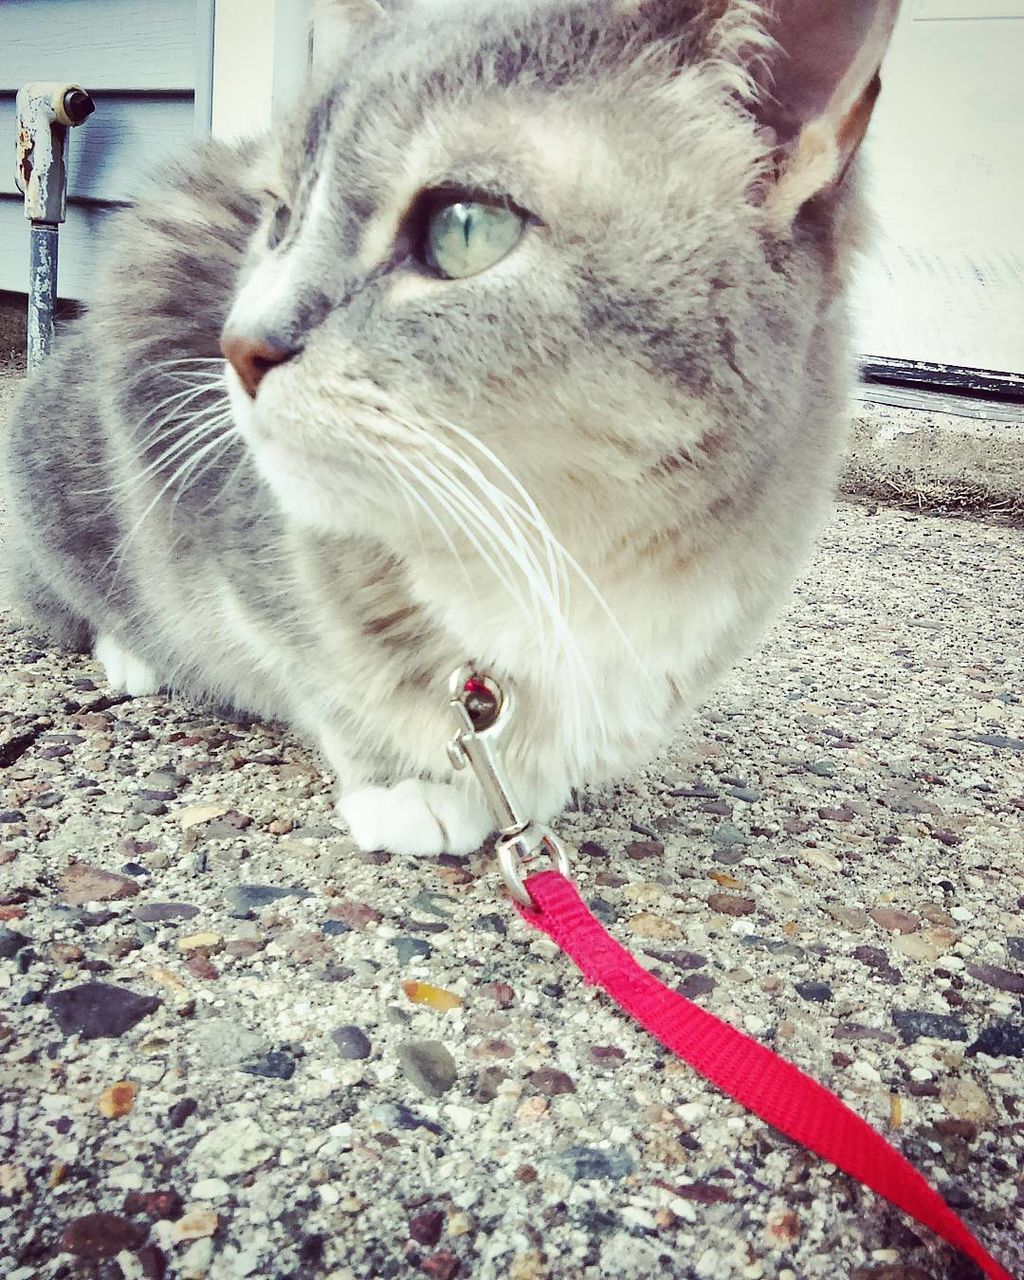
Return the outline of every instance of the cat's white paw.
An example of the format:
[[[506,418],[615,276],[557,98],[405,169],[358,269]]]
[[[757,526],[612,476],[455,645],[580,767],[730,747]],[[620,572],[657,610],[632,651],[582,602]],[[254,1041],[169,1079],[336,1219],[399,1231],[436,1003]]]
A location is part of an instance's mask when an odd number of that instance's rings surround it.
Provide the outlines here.
[[[148,665],[124,649],[110,635],[102,635],[97,638],[93,651],[94,658],[103,665],[107,681],[115,689],[135,697],[147,696],[156,693],[160,687],[160,682]]]
[[[491,832],[493,825],[482,801],[451,785],[409,779],[391,787],[366,786],[343,794],[337,805],[337,812],[348,827],[357,845],[364,850],[383,849],[396,854],[408,855],[467,854],[477,849]]]

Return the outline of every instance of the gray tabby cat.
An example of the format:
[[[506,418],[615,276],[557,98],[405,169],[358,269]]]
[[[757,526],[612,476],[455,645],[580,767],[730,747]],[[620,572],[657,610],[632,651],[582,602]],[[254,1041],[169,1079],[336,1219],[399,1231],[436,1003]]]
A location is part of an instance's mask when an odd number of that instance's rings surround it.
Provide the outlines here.
[[[113,684],[135,695],[165,687],[286,721],[318,742],[340,779],[339,811],[360,846],[417,854],[475,849],[492,827],[474,780],[448,768],[447,677],[467,658],[517,689],[519,710],[505,749],[512,782],[538,821],[552,817],[576,787],[617,776],[649,759],[780,602],[828,502],[851,379],[843,298],[859,211],[850,163],[867,125],[898,0],[779,0],[774,14],[752,0],[475,0],[387,12],[373,0],[346,0],[321,15],[317,52],[329,63],[303,111],[272,137],[238,149],[205,144],[113,226],[100,297],[15,409],[3,467],[13,523],[9,559],[18,601],[64,641],[96,654]]]

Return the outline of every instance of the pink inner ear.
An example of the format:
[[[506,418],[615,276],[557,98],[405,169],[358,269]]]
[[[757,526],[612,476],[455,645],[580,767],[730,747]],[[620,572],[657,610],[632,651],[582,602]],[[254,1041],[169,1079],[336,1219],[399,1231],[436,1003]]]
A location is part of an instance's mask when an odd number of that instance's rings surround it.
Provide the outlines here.
[[[779,46],[770,59],[764,82],[767,95],[758,112],[766,124],[775,130],[781,144],[791,141],[809,121],[825,114],[840,84],[870,40],[878,35],[872,30],[881,10],[894,8],[890,0],[777,0],[767,28]],[[858,93],[865,89],[878,66],[874,63]],[[880,60],[884,39],[877,50]]]

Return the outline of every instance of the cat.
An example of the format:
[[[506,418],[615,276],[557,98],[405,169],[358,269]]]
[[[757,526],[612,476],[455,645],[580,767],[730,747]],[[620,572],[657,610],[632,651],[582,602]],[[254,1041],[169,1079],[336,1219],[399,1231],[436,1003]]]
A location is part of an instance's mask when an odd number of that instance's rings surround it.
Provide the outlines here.
[[[506,771],[532,818],[549,821],[577,788],[620,776],[650,760],[783,601],[831,499],[852,374],[843,295],[863,223],[854,157],[867,125],[899,0],[533,0],[488,0],[391,9],[372,0],[335,0],[318,14],[315,81],[294,116],[266,137],[234,146],[202,143],[111,224],[98,297],[24,392],[2,446],[14,598],[62,642],[95,654],[114,686],[138,696],[164,688],[287,722],[319,745],[340,781],[339,813],[359,847],[411,854],[468,853],[487,838],[493,822],[474,779],[449,765],[448,676],[466,661],[515,688],[517,710],[503,746]]]

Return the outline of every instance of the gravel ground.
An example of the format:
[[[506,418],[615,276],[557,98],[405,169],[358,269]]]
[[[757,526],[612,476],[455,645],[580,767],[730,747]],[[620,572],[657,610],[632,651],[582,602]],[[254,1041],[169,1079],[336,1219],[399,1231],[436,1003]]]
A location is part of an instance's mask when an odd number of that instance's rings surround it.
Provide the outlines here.
[[[710,1277],[714,1280],[953,1280],[978,1274],[877,1199],[730,1103],[623,1018],[508,908],[487,855],[414,861],[357,853],[332,819],[330,778],[308,748],[277,727],[233,723],[162,698],[113,698],[92,662],[55,653],[0,609],[0,1274],[12,1280],[73,1276],[364,1280],[371,1277]],[[669,983],[813,1073],[891,1137],[1013,1269],[1024,1269],[1024,769],[1024,681],[1019,611],[1024,532],[848,505],[839,509],[791,609],[766,649],[736,670],[688,735],[664,760],[613,790],[587,796],[559,827],[579,848],[577,880],[599,916]]]

